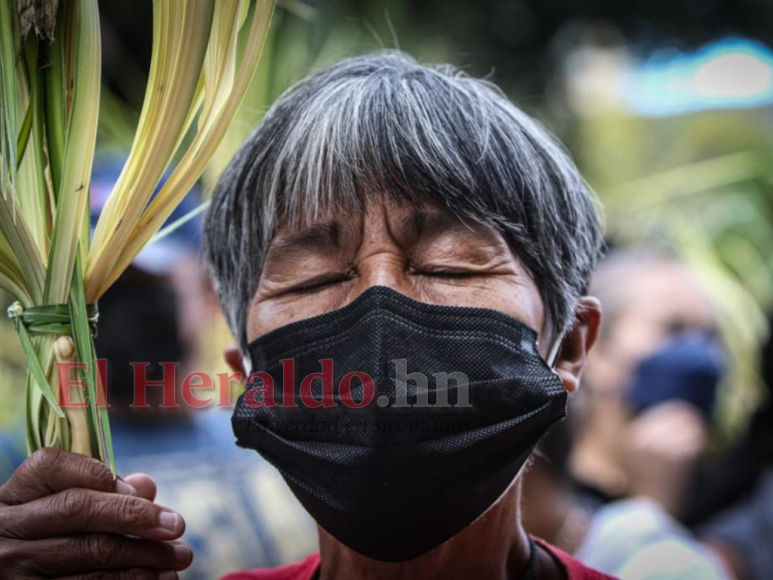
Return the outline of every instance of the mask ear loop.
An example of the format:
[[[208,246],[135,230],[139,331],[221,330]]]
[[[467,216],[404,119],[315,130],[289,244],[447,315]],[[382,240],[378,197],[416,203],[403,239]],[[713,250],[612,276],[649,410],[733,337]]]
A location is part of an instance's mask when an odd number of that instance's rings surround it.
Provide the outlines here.
[[[548,356],[548,363],[549,367],[555,371],[555,366],[563,345],[565,335],[563,332],[556,340]]]
[[[251,363],[251,359],[248,355],[244,354],[242,356],[242,364],[245,372],[248,378],[250,376],[252,372]],[[245,379],[246,381],[246,376]]]

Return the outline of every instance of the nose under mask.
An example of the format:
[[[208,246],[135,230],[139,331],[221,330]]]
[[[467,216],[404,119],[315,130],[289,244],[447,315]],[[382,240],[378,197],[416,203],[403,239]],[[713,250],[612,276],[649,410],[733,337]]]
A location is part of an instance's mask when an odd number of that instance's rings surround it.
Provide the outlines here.
[[[560,379],[537,352],[535,331],[518,320],[489,309],[422,304],[386,287],[372,287],[344,308],[282,327],[252,342],[248,350],[253,374],[244,395],[238,399],[232,423],[239,446],[256,450],[279,470],[293,492],[314,519],[336,539],[361,554],[383,561],[408,561],[444,543],[482,515],[508,488],[547,429],[565,415],[567,393]]]

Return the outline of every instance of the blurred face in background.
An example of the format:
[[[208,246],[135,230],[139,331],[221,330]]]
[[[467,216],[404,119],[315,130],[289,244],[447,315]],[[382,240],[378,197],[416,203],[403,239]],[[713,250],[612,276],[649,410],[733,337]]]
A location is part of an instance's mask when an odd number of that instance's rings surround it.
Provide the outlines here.
[[[707,441],[712,402],[719,376],[720,365],[712,365],[712,354],[722,350],[716,341],[717,325],[714,310],[698,281],[684,265],[665,259],[624,255],[601,264],[593,283],[604,308],[605,319],[596,348],[589,354],[583,393],[574,403],[571,415],[575,429],[570,465],[574,477],[609,499],[634,496],[645,496],[655,500],[672,512],[678,511],[685,487]]]
[[[607,300],[601,298],[605,311],[605,320],[597,346],[589,355],[585,387],[594,395],[623,396],[637,364],[679,334],[687,332],[716,334],[717,328],[714,310],[698,281],[686,267],[675,262],[647,260],[638,268],[626,268],[626,273],[618,278],[608,293],[615,293]]]

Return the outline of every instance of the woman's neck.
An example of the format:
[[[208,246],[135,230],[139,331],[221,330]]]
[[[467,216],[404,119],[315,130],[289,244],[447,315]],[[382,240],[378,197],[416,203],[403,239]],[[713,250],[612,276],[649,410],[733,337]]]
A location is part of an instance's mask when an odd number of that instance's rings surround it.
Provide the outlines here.
[[[379,562],[357,553],[343,545],[320,527],[321,566],[318,580],[425,580],[429,578],[457,579],[484,578],[495,580],[510,580],[518,578],[526,566],[530,555],[529,541],[520,523],[520,482],[518,481],[481,517],[453,538],[431,551],[408,562],[396,563]],[[541,565],[545,555],[540,555]]]

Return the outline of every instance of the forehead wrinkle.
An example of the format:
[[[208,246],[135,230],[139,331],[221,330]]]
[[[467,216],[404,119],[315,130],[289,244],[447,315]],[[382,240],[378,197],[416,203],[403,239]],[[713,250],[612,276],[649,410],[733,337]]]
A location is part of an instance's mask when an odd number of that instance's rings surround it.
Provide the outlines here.
[[[488,228],[481,227],[479,224],[472,224],[465,221],[462,217],[446,212],[431,212],[425,217],[422,235],[423,239],[432,240],[444,235],[453,234],[468,236],[485,237],[489,237],[491,233]]]

